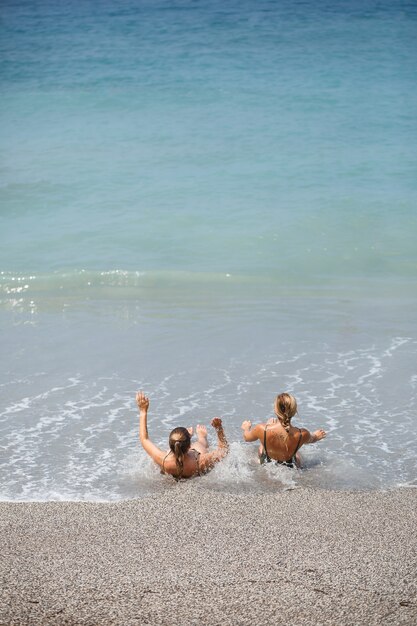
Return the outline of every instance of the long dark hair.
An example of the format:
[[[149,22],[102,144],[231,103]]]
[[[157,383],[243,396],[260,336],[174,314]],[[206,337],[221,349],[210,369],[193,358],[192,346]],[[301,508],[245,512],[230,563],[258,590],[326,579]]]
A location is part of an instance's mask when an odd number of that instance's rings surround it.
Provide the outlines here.
[[[175,457],[176,464],[178,472],[178,477],[181,477],[183,472],[183,464],[184,456],[188,451],[190,447],[191,442],[191,438],[190,434],[186,428],[182,427],[177,427],[170,433],[169,440],[169,446]]]

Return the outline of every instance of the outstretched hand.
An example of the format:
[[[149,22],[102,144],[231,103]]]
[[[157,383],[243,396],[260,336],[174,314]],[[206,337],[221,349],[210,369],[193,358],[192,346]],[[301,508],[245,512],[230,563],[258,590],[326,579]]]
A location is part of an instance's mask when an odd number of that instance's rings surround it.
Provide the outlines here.
[[[216,430],[218,430],[222,428],[222,422],[221,418],[217,417],[216,417],[212,419],[211,422],[212,427]]]
[[[142,391],[139,391],[136,395],[136,401],[138,408],[142,411],[147,411],[149,407],[149,400]]]
[[[241,426],[242,430],[246,431],[251,429],[251,422],[252,421],[248,420],[243,421],[243,422]]]
[[[313,435],[316,439],[318,441],[324,438],[325,438],[327,433],[322,429],[319,429],[313,433]]]

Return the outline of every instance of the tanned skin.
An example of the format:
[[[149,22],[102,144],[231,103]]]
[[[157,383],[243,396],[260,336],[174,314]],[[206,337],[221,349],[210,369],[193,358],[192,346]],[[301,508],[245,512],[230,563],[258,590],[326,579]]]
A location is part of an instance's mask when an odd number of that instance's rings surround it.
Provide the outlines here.
[[[222,420],[218,417],[211,419],[211,424],[217,435],[217,447],[210,451],[207,439],[207,428],[202,425],[197,425],[196,429],[197,441],[192,443],[190,448],[184,456],[182,478],[189,478],[195,475],[199,472],[204,473],[209,471],[217,463],[227,455],[229,448],[228,443],[223,429]],[[162,450],[152,442],[149,437],[147,425],[147,418],[149,406],[149,400],[141,390],[136,395],[136,401],[139,411],[139,439],[144,449],[151,458],[162,468],[164,461],[164,471],[169,474],[176,475],[178,471],[174,455],[168,450]],[[194,434],[193,427],[187,429],[191,436]]]
[[[246,442],[260,441],[259,454],[260,456],[264,450],[263,445],[265,429],[268,425],[266,439],[268,455],[271,459],[283,462],[287,461],[292,458],[297,447],[301,430],[302,439],[298,451],[302,445],[314,443],[326,437],[326,433],[322,428],[311,434],[306,428],[297,429],[291,425],[288,433],[277,415],[276,419],[271,419],[265,422],[252,426],[250,420],[244,420],[241,426],[243,433],[243,437]],[[297,450],[296,459],[297,464],[299,467],[301,462]]]

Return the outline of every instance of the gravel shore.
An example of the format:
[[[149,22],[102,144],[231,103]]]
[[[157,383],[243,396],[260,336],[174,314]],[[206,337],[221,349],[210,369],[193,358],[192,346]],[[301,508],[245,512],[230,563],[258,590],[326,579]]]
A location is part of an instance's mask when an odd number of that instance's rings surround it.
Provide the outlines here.
[[[417,624],[417,618],[417,489],[405,489],[383,492],[342,492],[299,489],[274,494],[236,495],[198,490],[198,480],[178,484],[174,490],[143,499],[111,503],[54,502],[44,503],[0,503],[0,522],[2,542],[0,565],[1,585],[0,624],[103,625],[274,625]]]

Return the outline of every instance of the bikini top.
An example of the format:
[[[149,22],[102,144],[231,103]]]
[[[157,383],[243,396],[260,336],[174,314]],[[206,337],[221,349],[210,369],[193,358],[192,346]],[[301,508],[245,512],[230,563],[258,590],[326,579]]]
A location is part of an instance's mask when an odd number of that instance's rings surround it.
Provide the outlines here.
[[[200,476],[200,471],[199,462],[200,452],[196,450],[193,448],[189,449],[192,450],[196,453],[195,460],[196,458],[197,470],[197,475]],[[171,454],[173,454],[171,450],[170,450],[164,458],[162,464],[161,472],[162,474],[166,474],[165,469],[165,461],[167,457]],[[172,475],[175,479],[175,480],[179,481],[182,477],[183,476],[178,476]]]
[[[294,458],[301,444],[302,437],[302,433],[301,429],[298,428],[299,432],[299,437],[296,448],[290,458],[286,461],[284,461],[284,463],[293,461]],[[267,451],[266,438],[267,425],[266,425],[264,430],[263,445],[266,457],[267,462],[271,462],[271,458],[269,456]]]

